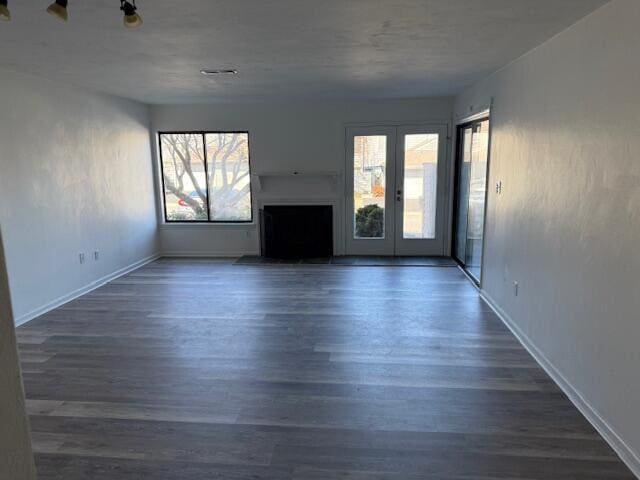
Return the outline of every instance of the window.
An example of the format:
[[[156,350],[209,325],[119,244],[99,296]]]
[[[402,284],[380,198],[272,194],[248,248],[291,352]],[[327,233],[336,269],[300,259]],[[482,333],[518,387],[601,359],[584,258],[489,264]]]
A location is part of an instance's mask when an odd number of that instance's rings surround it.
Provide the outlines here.
[[[386,173],[387,155],[387,135],[382,135],[354,136],[354,155],[353,159],[354,177],[354,238],[384,238],[385,212]]]
[[[437,189],[437,181],[439,138],[439,134],[411,134],[405,135],[404,168],[404,186],[403,239],[434,239],[436,235]]]
[[[249,141],[247,132],[180,132],[159,134],[165,213],[165,221],[170,222],[252,222],[252,206],[250,176]]]

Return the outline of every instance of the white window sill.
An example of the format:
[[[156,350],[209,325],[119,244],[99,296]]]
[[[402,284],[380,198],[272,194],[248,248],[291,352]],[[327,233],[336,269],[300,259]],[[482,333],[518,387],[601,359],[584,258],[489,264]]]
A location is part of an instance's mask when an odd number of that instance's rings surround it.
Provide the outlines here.
[[[205,223],[207,222],[200,223],[178,222],[160,222],[160,228],[166,228],[171,229],[192,228],[201,229],[214,228],[214,229],[219,227],[226,228],[232,227],[233,228],[253,228],[257,226],[257,223],[255,222],[239,223],[228,223],[224,222],[216,223]]]

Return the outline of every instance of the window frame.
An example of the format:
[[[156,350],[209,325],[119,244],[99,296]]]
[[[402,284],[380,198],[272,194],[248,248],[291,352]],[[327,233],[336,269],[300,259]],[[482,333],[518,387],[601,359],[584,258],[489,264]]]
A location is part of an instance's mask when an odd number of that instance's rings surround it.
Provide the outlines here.
[[[163,219],[165,224],[178,225],[192,225],[196,224],[205,225],[211,224],[228,225],[245,225],[254,223],[254,206],[253,187],[251,179],[252,174],[251,161],[250,131],[239,131],[235,130],[231,131],[189,130],[185,131],[157,131],[158,148],[162,194],[161,200],[163,205]],[[247,144],[249,175],[249,193],[250,197],[251,213],[250,219],[246,220],[211,220],[208,163],[206,140],[206,134],[246,134],[247,138]],[[162,140],[162,135],[181,135],[201,135],[203,142],[204,166],[205,171],[207,200],[206,204],[207,220],[170,220],[167,215],[166,194],[163,157]]]

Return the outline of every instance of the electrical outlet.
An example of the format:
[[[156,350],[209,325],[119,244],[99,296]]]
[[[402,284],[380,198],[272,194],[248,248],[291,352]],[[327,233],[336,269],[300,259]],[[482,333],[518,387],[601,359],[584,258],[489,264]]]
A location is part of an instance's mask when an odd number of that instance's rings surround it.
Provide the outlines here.
[[[496,183],[496,194],[501,195],[502,193],[502,181],[500,181]]]
[[[100,259],[100,253],[97,249],[95,252],[94,250],[94,260],[97,261]]]
[[[517,281],[514,281],[514,296],[516,296],[517,297],[519,293],[519,285]]]
[[[84,264],[85,262],[85,255],[84,253],[80,253],[79,256],[79,260],[80,264]]]

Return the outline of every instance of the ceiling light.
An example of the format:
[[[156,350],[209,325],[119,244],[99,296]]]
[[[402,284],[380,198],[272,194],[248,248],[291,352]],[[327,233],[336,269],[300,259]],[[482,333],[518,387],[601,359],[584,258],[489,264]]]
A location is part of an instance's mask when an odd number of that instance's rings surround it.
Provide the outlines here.
[[[9,5],[8,4],[7,0],[0,0],[0,20],[8,21],[11,20],[11,15],[7,5]]]
[[[123,22],[125,27],[134,28],[140,26],[143,22],[141,18],[137,12],[137,8],[134,0],[130,2],[126,0],[121,0],[121,9],[124,13],[124,17]]]
[[[63,21],[67,21],[68,17],[67,7],[68,3],[68,0],[56,0],[47,8],[47,12],[52,15]]]
[[[206,76],[223,75],[234,75],[238,73],[238,71],[234,69],[202,69],[200,72],[201,74]]]

